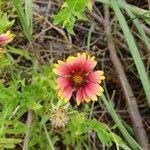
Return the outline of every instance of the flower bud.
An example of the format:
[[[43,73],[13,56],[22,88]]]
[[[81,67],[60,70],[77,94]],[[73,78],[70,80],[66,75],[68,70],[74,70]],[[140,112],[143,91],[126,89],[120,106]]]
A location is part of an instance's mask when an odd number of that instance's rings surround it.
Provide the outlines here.
[[[5,32],[7,33],[1,34],[0,35],[0,45],[4,46],[5,45],[6,45],[12,41],[14,37],[13,33],[12,35],[10,31]]]

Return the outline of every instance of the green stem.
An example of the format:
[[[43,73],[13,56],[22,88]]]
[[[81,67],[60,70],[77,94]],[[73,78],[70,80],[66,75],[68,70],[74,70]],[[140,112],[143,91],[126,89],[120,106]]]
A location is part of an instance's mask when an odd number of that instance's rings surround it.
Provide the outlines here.
[[[44,130],[49,144],[50,148],[50,150],[55,150],[55,149],[52,142],[47,130],[45,124],[43,124]]]
[[[134,150],[140,150],[138,149],[142,150],[142,149],[139,145],[138,143],[137,145],[137,143],[130,135],[126,129],[123,125],[120,119],[117,114],[114,110],[110,102],[108,102],[108,101],[104,95],[103,94],[101,98],[108,112],[111,116],[114,121],[117,125],[117,126],[122,134],[129,144]]]

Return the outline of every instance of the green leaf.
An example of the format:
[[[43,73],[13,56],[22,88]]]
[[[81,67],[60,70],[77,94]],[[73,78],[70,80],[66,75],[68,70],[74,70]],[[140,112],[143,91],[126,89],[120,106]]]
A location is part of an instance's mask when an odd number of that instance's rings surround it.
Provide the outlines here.
[[[4,57],[0,57],[0,75],[2,71],[2,70],[10,65],[11,63],[5,56]]]
[[[22,140],[20,139],[6,138],[0,138],[0,148],[13,148],[16,146],[14,145],[22,142]]]
[[[76,20],[78,19],[79,20],[87,20],[87,17],[85,15],[85,11],[86,7],[91,9],[91,7],[89,7],[89,0],[66,0],[62,5],[60,12],[56,15],[53,15],[54,19],[54,24],[57,25],[59,24],[63,26],[62,27],[67,29],[67,31],[73,35],[75,35],[74,31],[73,30],[74,25]]]
[[[91,12],[93,8],[92,2],[90,0],[87,5],[88,8]]]
[[[32,59],[31,58],[28,53],[27,51],[19,49],[9,46],[7,47],[10,49],[6,50],[11,53],[17,54],[23,56],[28,60]]]
[[[75,16],[79,19],[82,20],[87,20],[87,18],[84,13],[76,12],[75,11],[74,16]]]
[[[4,32],[14,24],[14,20],[10,21],[9,20],[7,14],[2,14],[4,15],[0,15],[0,34]]]
[[[123,148],[123,147],[129,150],[130,148],[127,146],[126,145],[120,137],[111,131],[111,130],[106,124],[99,122],[95,119],[89,120],[87,119],[85,123],[85,126],[88,126],[97,133],[99,139],[102,143],[103,144],[107,146],[108,147],[109,147],[113,144],[111,143],[115,143],[119,146]]]
[[[35,111],[43,107],[42,106],[42,105],[39,104],[33,101],[31,101],[27,103],[28,108],[32,110],[36,110]]]
[[[28,129],[26,125],[26,124],[23,123],[19,121],[12,121],[12,124],[9,125],[14,126],[13,128],[8,128],[7,131],[8,134],[22,134],[23,133],[24,134],[27,130]]]
[[[102,143],[108,147],[110,147],[112,144],[112,140],[111,142],[110,136],[107,132],[103,131],[99,131],[101,132],[97,132],[98,137]]]

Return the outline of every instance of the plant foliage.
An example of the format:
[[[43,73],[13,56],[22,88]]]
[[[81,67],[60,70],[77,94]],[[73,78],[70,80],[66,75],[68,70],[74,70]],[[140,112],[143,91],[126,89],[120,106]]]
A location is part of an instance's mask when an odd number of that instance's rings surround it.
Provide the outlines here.
[[[0,13],[0,34],[4,32],[14,24],[14,20],[10,21],[9,20],[7,14],[4,14]]]
[[[87,6],[91,11],[91,4],[89,0],[66,0],[63,4],[60,11],[59,11],[57,15],[54,15],[54,24],[57,25],[59,24],[63,26],[62,27],[67,29],[68,32],[74,35],[75,35],[73,28],[75,23],[76,19],[81,20],[87,20],[87,18],[85,14],[85,10]]]

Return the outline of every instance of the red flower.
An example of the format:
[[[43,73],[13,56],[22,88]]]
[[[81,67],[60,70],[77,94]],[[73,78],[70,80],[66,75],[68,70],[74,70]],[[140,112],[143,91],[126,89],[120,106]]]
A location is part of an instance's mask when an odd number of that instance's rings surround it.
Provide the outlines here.
[[[68,102],[70,99],[72,95],[73,91],[76,91],[76,101],[78,105],[83,101],[90,102],[91,100],[95,101],[97,100],[97,96],[99,96],[102,94],[103,90],[103,88],[98,84],[102,83],[100,82],[105,79],[103,71],[97,70],[99,71],[93,71],[93,70],[97,63],[95,60],[95,57],[91,57],[85,53],[80,54],[79,52],[76,57],[72,56],[69,56],[66,61],[62,61],[58,60],[58,64],[54,65],[57,67],[53,70],[58,76],[57,83],[57,87],[59,91],[58,94],[58,96],[66,102]]]
[[[7,33],[1,34],[0,35],[0,45],[6,45],[12,41],[14,37],[13,33],[12,35],[10,31],[5,32]]]

